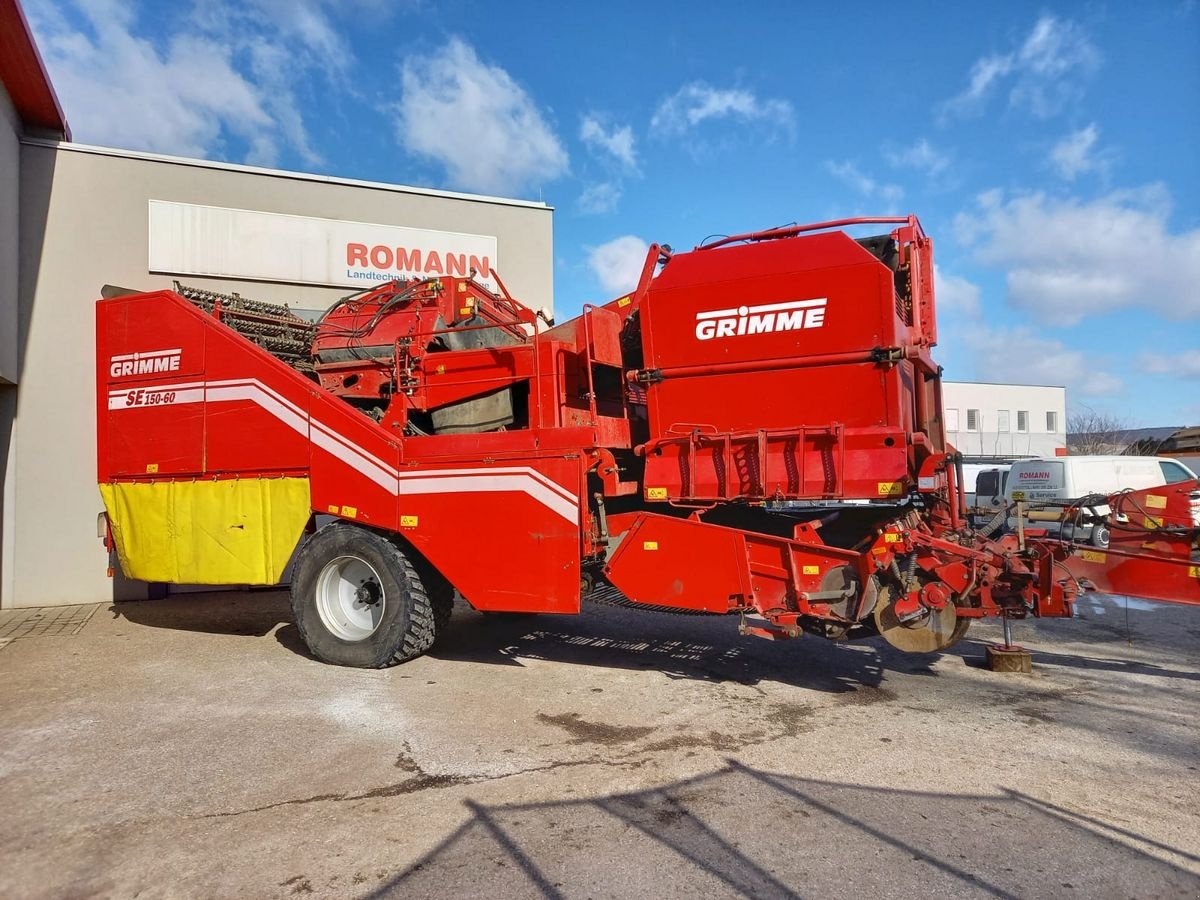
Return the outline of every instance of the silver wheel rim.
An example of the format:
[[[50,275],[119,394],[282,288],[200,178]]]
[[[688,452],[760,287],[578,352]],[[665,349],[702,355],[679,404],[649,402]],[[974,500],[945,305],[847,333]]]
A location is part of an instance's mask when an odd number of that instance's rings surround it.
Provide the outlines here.
[[[378,629],[386,608],[386,597],[378,572],[366,560],[353,556],[340,556],[325,565],[317,579],[315,592],[317,610],[322,622],[331,633],[344,640],[354,642],[365,640]]]

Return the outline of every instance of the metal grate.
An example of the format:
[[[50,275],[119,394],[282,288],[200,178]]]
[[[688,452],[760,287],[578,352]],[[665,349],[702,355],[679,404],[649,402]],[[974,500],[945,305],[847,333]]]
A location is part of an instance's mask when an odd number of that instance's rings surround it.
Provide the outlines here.
[[[98,609],[100,604],[91,605],[20,609],[0,611],[0,646],[19,638],[46,636],[72,636],[78,634]]]
[[[312,371],[311,348],[317,333],[317,325],[295,315],[287,306],[248,299],[236,293],[224,294],[181,284],[176,280],[175,291],[203,311],[213,315],[220,321],[292,367],[304,372]]]

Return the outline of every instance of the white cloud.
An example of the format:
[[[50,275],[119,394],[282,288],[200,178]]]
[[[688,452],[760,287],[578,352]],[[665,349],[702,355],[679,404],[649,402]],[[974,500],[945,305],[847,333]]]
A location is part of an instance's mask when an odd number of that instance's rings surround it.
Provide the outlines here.
[[[651,131],[664,136],[680,136],[709,120],[732,119],[744,122],[762,122],[790,132],[794,126],[794,109],[788,101],[781,99],[761,99],[751,91],[743,89],[717,89],[699,80],[684,85],[679,90],[662,101],[653,115],[650,124]]]
[[[977,259],[985,264],[1006,269],[1008,300],[1047,324],[1072,325],[1089,316],[1129,307],[1147,308],[1175,320],[1200,318],[1200,228],[1174,234],[1168,229],[1169,195],[1160,184],[1135,191],[1121,191],[1087,202],[1071,199],[1054,199],[1040,193],[1006,199],[1000,190],[981,194],[974,209],[957,215],[954,226],[960,239],[975,246]]]
[[[972,353],[977,379],[1018,384],[1066,385],[1069,397],[1108,397],[1124,391],[1122,379],[1105,370],[1104,357],[1088,347],[1072,348],[1059,339],[1043,336],[1026,326],[999,329],[973,328],[963,332],[963,340]]]
[[[408,54],[401,71],[402,93],[396,130],[399,141],[412,153],[432,159],[445,166],[450,183],[459,188],[497,194],[517,193],[557,178],[568,170],[568,154],[531,97],[504,69],[483,63],[469,45],[454,37],[443,47],[435,52]]]
[[[615,212],[622,194],[622,190],[619,185],[611,182],[601,182],[588,185],[580,195],[577,202],[580,212],[591,215],[595,215]]]
[[[234,135],[250,144],[249,160],[269,164],[277,157],[274,121],[258,88],[235,69],[229,44],[184,32],[162,41],[161,50],[133,33],[137,22],[131,9],[118,4],[88,3],[81,6],[88,30],[74,29],[58,7],[43,7],[34,18],[40,45],[76,140],[122,148],[202,157],[221,152],[226,139]]]
[[[953,275],[943,271],[935,264],[934,273],[935,299],[938,313],[957,313],[971,319],[977,319],[981,313],[981,292],[979,287],[964,277]]]
[[[111,0],[45,0],[30,5],[31,20],[77,141],[197,157],[238,157],[254,164],[275,165],[283,149],[292,148],[308,165],[321,162],[312,146],[295,91],[309,77],[337,78],[351,66],[355,56],[327,13],[334,0],[253,0],[237,5],[197,0],[176,30],[151,41],[141,37],[136,6]],[[233,151],[230,140],[245,142],[245,152]]]
[[[940,105],[939,112],[943,119],[956,115],[978,114],[991,94],[1003,83],[1010,83],[1008,98],[1010,106],[1025,109],[1039,117],[1050,117],[1082,94],[1082,81],[1098,68],[1102,56],[1078,24],[1049,15],[1042,15],[1021,44],[1009,52],[993,54],[980,58],[973,64],[966,89]]]
[[[1146,373],[1157,375],[1163,375],[1175,378],[1195,378],[1200,379],[1200,348],[1176,353],[1158,353],[1146,352],[1141,354],[1138,359],[1139,368]]]
[[[607,291],[614,294],[635,289],[645,262],[649,247],[647,242],[633,235],[624,235],[590,250],[588,264],[602,287]]]
[[[582,118],[579,137],[593,151],[609,155],[629,171],[636,172],[638,168],[633,131],[629,126],[614,127],[610,130],[606,129],[600,116],[592,112]]]
[[[904,191],[899,185],[882,183],[864,173],[851,161],[836,162],[827,160],[825,164],[829,172],[865,197],[880,200],[888,206],[896,205],[903,199]]]
[[[931,177],[936,176],[946,169],[950,162],[949,157],[934,148],[927,139],[923,138],[911,146],[898,150],[893,148],[885,150],[885,157],[892,166],[899,167],[912,168],[923,172]]]
[[[1050,156],[1051,162],[1060,175],[1067,180],[1074,180],[1078,175],[1093,172],[1104,172],[1108,169],[1109,161],[1106,154],[1096,149],[1100,129],[1093,123],[1066,136],[1052,147]]]

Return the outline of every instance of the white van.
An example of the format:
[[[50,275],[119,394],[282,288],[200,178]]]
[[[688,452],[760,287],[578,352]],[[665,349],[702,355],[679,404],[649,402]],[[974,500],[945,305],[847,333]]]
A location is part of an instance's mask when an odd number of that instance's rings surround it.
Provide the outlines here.
[[[974,492],[968,494],[968,517],[971,524],[976,527],[981,527],[989,523],[1005,505],[1005,492],[1011,465],[985,466],[975,476]]]
[[[1072,502],[1094,495],[1108,496],[1119,491],[1142,489],[1194,479],[1196,475],[1178,460],[1160,457],[1114,456],[1069,456],[1016,461],[1010,469],[1004,495],[1009,505],[1021,500],[1028,501],[1032,509],[1056,514]],[[1084,508],[1077,522],[1060,527],[1059,523],[1027,519],[1025,525],[1033,527],[1045,527],[1053,534],[1060,534],[1066,539],[1089,542],[1098,547],[1107,547],[1109,534],[1106,518],[1110,511],[1103,503]],[[1016,529],[1017,519],[1010,515],[1007,526]]]

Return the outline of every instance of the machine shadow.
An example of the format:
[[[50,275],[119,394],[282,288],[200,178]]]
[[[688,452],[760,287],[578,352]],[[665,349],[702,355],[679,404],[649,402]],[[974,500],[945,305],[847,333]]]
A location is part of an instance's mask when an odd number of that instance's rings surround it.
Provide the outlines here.
[[[287,592],[274,590],[252,590],[219,591],[172,595],[162,599],[142,601],[125,601],[112,604],[106,609],[113,619],[120,618],[140,626],[212,634],[222,634],[264,637],[281,624],[292,622],[292,616]]]
[[[482,615],[459,600],[447,631],[427,655],[442,662],[521,666],[523,660],[540,660],[613,669],[656,670],[675,678],[754,685],[765,681],[836,693],[879,687],[887,672],[933,676],[936,657],[900,654],[879,640],[838,644],[813,637],[777,642],[738,635],[736,617],[681,615],[585,603],[579,616],[539,615],[512,617]],[[144,627],[264,638],[272,634],[280,646],[307,659],[313,659],[294,624],[286,591],[270,590],[209,592],[172,596],[161,600],[120,602],[107,607],[110,615]]]
[[[542,803],[489,806],[466,800],[467,820],[424,857],[365,896],[469,896],[486,883],[489,895],[558,897],[623,894],[620,885],[669,885],[674,896],[731,895],[759,898],[814,896],[972,896],[1005,898],[1035,896],[1195,896],[1200,889],[1196,855],[1005,787],[988,794],[965,795],[892,789],[803,778],[759,770],[731,760],[718,771],[649,790]]]
[[[443,661],[518,666],[526,659],[613,669],[656,670],[674,678],[747,685],[770,682],[835,693],[878,687],[888,671],[932,675],[933,658],[900,654],[879,641],[836,643],[813,637],[777,642],[738,635],[736,617],[682,615],[586,603],[578,616],[539,615],[509,620],[481,615],[465,607],[457,607],[445,636],[428,655]]]

